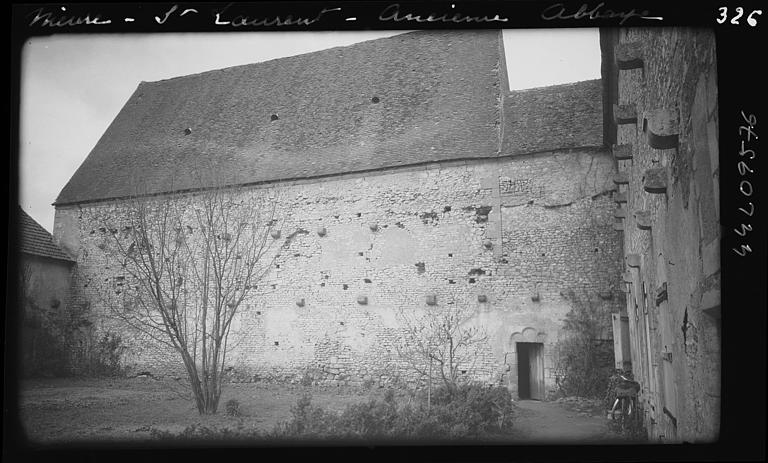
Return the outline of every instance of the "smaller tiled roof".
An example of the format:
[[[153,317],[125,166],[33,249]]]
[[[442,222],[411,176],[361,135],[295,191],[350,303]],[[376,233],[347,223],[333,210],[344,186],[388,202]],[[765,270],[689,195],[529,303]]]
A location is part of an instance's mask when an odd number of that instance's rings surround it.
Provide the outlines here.
[[[19,206],[19,230],[20,236],[21,252],[24,253],[63,261],[74,262],[73,258],[69,256],[59,247],[55,243],[52,235],[24,211]]]
[[[561,149],[603,145],[603,128],[602,83],[600,79],[513,91],[506,95],[504,101],[504,130],[502,142],[502,152],[509,154],[526,154]]]

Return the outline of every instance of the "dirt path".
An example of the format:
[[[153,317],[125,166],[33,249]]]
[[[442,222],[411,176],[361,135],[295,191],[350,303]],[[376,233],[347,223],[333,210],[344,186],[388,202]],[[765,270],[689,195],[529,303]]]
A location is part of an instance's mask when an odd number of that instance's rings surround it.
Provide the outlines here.
[[[552,444],[560,443],[574,445],[584,444],[607,443],[613,444],[626,442],[623,438],[612,432],[607,421],[599,411],[580,411],[558,402],[545,402],[530,400],[517,401],[518,409],[515,422],[515,428],[520,440],[533,443]]]

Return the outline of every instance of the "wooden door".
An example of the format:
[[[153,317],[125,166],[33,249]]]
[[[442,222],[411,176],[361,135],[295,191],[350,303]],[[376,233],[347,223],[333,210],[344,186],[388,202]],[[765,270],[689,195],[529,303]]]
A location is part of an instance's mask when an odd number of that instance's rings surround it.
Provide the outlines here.
[[[612,313],[612,323],[614,346],[614,350],[615,368],[622,370],[631,370],[631,356],[630,339],[629,318],[626,314],[616,313]]]
[[[661,321],[660,325],[661,331],[661,350],[662,364],[663,404],[663,411],[670,419],[676,425],[677,409],[677,388],[675,378],[675,371],[673,362],[674,342],[674,338],[673,333],[675,328],[671,310],[667,302],[663,301],[660,306]],[[666,440],[673,441],[676,439],[676,432],[675,425],[672,425],[665,433]]]
[[[545,396],[544,387],[543,343],[531,343],[529,346],[528,356],[529,364],[530,398],[536,400],[544,400]]]

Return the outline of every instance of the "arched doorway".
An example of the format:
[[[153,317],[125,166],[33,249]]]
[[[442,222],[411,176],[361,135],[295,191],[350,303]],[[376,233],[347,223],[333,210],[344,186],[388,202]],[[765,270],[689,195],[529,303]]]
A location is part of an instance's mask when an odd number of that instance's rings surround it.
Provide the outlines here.
[[[518,398],[523,399],[544,400],[545,396],[544,379],[543,354],[543,343],[527,342],[516,342],[517,351],[518,389]]]

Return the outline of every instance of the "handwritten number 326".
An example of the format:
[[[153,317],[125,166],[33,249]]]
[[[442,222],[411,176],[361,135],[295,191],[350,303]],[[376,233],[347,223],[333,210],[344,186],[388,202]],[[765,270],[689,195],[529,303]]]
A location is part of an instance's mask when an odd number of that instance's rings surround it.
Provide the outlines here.
[[[753,10],[747,17],[747,23],[753,27],[757,25],[757,19],[753,17],[756,15],[762,15],[762,10]],[[744,9],[741,7],[735,7],[736,15],[731,18],[730,22],[731,24],[740,25],[739,20],[744,14]],[[718,24],[722,24],[726,22],[728,18],[728,12],[727,7],[719,7],[720,16],[717,20]]]

